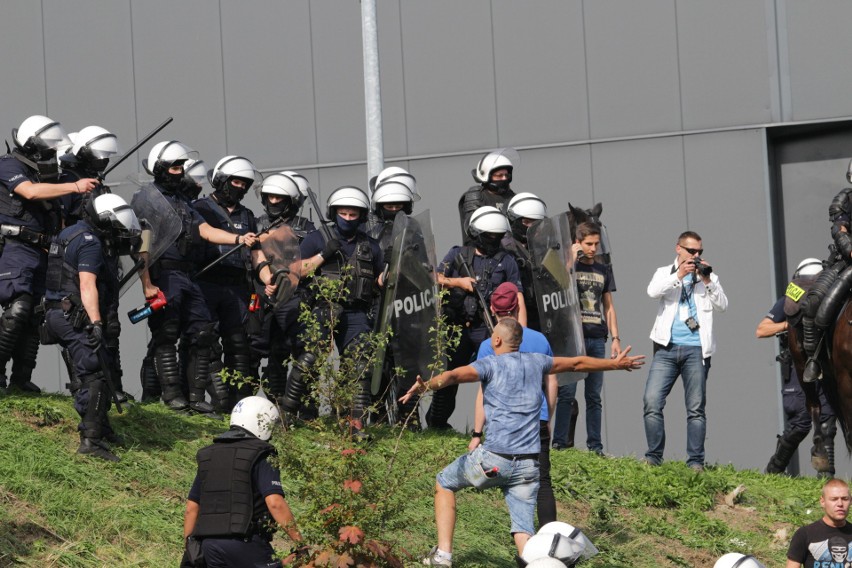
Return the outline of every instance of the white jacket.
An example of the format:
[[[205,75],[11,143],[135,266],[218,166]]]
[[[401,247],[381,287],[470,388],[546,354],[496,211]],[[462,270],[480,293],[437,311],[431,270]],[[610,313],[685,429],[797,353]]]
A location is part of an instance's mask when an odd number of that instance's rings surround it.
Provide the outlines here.
[[[666,347],[671,340],[671,329],[678,312],[678,306],[682,290],[682,283],[677,274],[677,258],[673,264],[658,268],[647,288],[647,294],[654,299],[660,299],[656,319],[649,337],[656,343]],[[711,283],[706,286],[700,278],[695,286],[693,296],[697,311],[697,319],[700,326],[699,335],[702,348],[702,356],[706,358],[712,356],[716,347],[713,332],[713,311],[723,312],[727,309],[728,300],[716,274],[712,273],[710,277]]]

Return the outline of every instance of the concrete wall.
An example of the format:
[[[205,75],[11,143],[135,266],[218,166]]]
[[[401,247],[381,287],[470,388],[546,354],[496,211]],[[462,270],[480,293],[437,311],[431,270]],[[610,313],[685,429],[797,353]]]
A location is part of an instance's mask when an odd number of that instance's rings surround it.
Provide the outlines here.
[[[770,228],[768,151],[764,127],[793,121],[824,121],[852,116],[852,76],[845,71],[852,41],[844,26],[852,17],[852,4],[838,0],[816,4],[766,0],[695,2],[667,0],[537,0],[533,2],[380,0],[378,14],[386,163],[407,167],[416,176],[423,199],[416,208],[432,210],[439,256],[460,239],[454,204],[479,156],[494,147],[513,146],[522,150],[513,188],[538,193],[554,212],[601,201],[614,250],[621,336],[639,352],[649,352],[655,305],[643,292],[654,269],[671,261],[676,236],[685,229],[698,231],[731,302],[729,312],[718,318],[718,355],[714,357],[708,390],[708,461],[762,468],[772,450],[779,421],[774,344],[753,339],[753,329],[775,298],[774,240]],[[108,180],[126,197],[135,187],[124,177],[140,177],[139,161],[158,139],[180,139],[197,149],[210,166],[225,154],[245,154],[264,170],[302,170],[322,197],[343,183],[367,186],[359,3],[330,0],[182,0],[80,0],[75,2],[8,0],[0,26],[1,71],[4,81],[0,126],[6,133],[31,114],[47,114],[72,131],[94,123],[114,131],[125,148],[170,115],[175,122]],[[641,424],[644,372],[608,377],[605,388],[605,446],[614,454],[643,454],[645,445]],[[684,458],[685,429],[680,385],[669,398],[667,458]],[[134,392],[147,331],[126,322],[123,355],[129,388]],[[49,388],[60,389],[64,379],[56,350],[46,347],[39,358],[38,381]],[[823,217],[830,196],[805,213],[820,221],[804,234],[821,250],[829,236]],[[819,166],[823,178],[841,184],[843,173],[836,161]],[[122,310],[142,302],[136,288],[124,298]]]

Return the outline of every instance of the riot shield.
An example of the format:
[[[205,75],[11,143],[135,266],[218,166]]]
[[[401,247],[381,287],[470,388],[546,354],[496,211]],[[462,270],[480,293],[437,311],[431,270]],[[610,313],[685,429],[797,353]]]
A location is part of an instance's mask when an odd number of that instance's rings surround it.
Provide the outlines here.
[[[273,307],[290,299],[298,286],[301,274],[301,260],[298,239],[292,229],[286,225],[282,225],[264,234],[260,238],[262,252],[270,263],[269,268],[273,274],[273,282],[277,287],[275,296],[268,299]]]
[[[397,215],[394,226],[392,252],[385,285],[385,295],[379,315],[379,331],[391,329],[393,333],[390,342],[394,366],[402,368],[405,377],[412,380],[418,375],[429,377],[429,367],[433,357],[430,329],[435,327],[439,311],[434,240],[429,210],[414,216]],[[381,385],[381,366],[377,366],[373,377],[372,392],[377,395]]]
[[[143,231],[143,239],[142,252],[147,252],[149,265],[159,258],[179,236],[182,230],[182,223],[180,217],[168,201],[152,183],[142,187],[133,194],[130,204],[139,221]],[[120,295],[124,294],[139,277],[139,271],[145,266],[140,254],[120,257],[121,272],[120,276],[121,282]]]
[[[555,356],[577,356],[585,353],[580,306],[573,274],[569,220],[567,214],[563,213],[543,220],[530,227],[528,234],[528,244],[533,264],[533,279],[534,291],[539,312],[541,331],[549,341]],[[586,375],[582,373],[565,373],[558,376],[560,385],[580,380]]]

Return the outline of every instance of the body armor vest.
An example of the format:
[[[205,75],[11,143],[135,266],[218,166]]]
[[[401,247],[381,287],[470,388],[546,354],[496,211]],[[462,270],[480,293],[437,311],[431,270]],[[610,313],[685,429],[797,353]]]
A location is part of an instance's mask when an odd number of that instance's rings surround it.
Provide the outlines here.
[[[310,221],[306,218],[297,215],[290,219],[285,221],[284,224],[290,227],[297,238],[299,243],[301,243],[309,232],[308,227]],[[257,219],[258,231],[266,231],[272,222],[267,214],[264,214]]]
[[[343,303],[344,307],[351,307],[355,306],[362,307],[369,306],[375,293],[375,282],[376,276],[373,265],[374,258],[369,237],[365,234],[357,232],[355,250],[345,263],[341,264],[340,255],[335,255],[334,260],[326,263],[322,266],[322,275],[339,279],[344,270],[349,276],[346,298]]]
[[[194,537],[248,537],[262,530],[269,516],[263,497],[252,485],[252,471],[258,461],[275,452],[273,446],[256,438],[238,438],[218,437],[212,445],[201,449],[197,454],[198,474],[201,485],[200,509],[193,533]]]
[[[484,261],[482,273],[477,273],[474,263],[476,256],[474,246],[462,246],[453,263],[453,274],[465,277],[470,276],[476,279],[475,285],[487,302],[494,288],[491,278],[494,271],[507,253],[503,249],[492,257],[478,257]],[[458,288],[451,288],[445,306],[448,318],[451,323],[478,325],[483,321],[482,317],[481,308],[475,295]],[[469,275],[462,266],[462,257],[473,273]]]
[[[91,228],[80,224],[73,229],[63,240],[58,237],[54,238],[49,248],[46,278],[46,290],[57,292],[64,296],[71,295],[80,296],[79,272],[77,268],[69,264],[65,259],[67,247],[73,240],[84,234],[94,234]]]
[[[53,200],[44,200],[36,201],[24,199],[12,191],[4,190],[0,192],[0,214],[12,218],[19,219],[21,223],[41,231],[49,235],[57,232],[60,225],[59,210]],[[38,176],[28,169],[27,179],[37,184]],[[11,155],[7,154],[0,159],[16,159]]]
[[[252,213],[246,207],[240,207],[237,211],[236,219],[224,208],[208,196],[196,202],[198,210],[209,210],[216,217],[212,222],[208,221],[211,226],[230,232],[236,235],[242,235],[249,232]],[[224,268],[228,273],[237,270],[245,271],[250,269],[251,263],[250,252],[247,247],[223,259],[216,268],[212,269],[210,273],[215,273],[219,269],[220,274]],[[206,248],[214,250],[215,254],[211,260],[231,250],[235,245],[230,243],[225,245],[204,244]]]

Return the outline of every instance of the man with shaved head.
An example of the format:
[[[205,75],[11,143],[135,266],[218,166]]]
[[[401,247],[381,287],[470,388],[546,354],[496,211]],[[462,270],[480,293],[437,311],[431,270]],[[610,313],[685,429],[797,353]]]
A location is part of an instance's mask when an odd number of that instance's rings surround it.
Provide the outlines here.
[[[632,370],[643,365],[644,356],[628,356],[629,346],[616,359],[598,359],[586,356],[572,357],[552,357],[538,353],[518,353],[524,330],[516,319],[504,318],[495,327],[490,340],[495,354],[438,375],[425,382],[418,377],[416,384],[399,400],[404,403],[417,394],[467,382],[481,382],[486,420],[484,442],[469,453],[460,457],[438,474],[436,484],[435,511],[439,542],[422,562],[427,565],[452,566],[452,542],[456,518],[455,492],[467,487],[485,488],[502,487],[511,518],[511,530],[519,555],[530,536],[535,533],[534,522],[536,499],[539,486],[539,457],[540,447],[539,424],[544,378],[551,373],[617,370]]]
[[[852,526],[846,521],[850,505],[850,488],[844,480],[834,478],[824,484],[820,498],[820,505],[825,513],[821,519],[809,525],[799,528],[794,535],[788,550],[786,568],[845,568],[852,563],[852,554],[849,547],[852,542]]]

